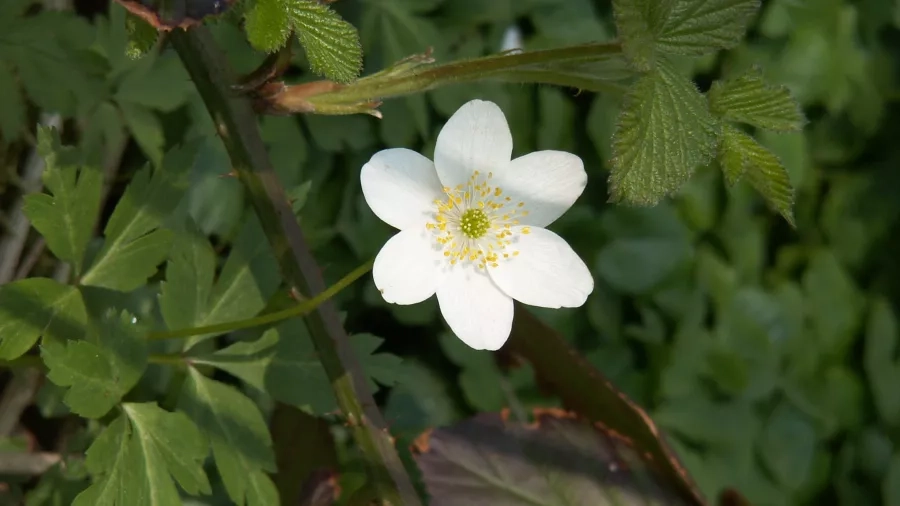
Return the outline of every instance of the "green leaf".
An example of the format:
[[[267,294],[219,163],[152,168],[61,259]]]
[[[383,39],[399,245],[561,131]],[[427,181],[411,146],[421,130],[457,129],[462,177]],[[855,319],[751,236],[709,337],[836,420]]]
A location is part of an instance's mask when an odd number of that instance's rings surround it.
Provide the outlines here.
[[[898,327],[896,317],[888,302],[882,299],[876,299],[871,307],[866,332],[863,365],[871,390],[874,403],[880,418],[890,425],[900,425],[900,396],[896,395],[896,389],[900,381],[900,364],[897,359],[898,349]]]
[[[147,167],[138,172],[131,181],[117,205],[104,230],[105,242],[93,263],[81,280],[82,284],[124,291],[131,291],[146,283],[147,279],[156,273],[157,267],[167,255],[172,241],[172,232],[159,228],[176,207],[184,192],[186,184],[185,172],[191,165],[196,150],[194,144],[184,146],[168,153],[161,167],[154,171]]]
[[[787,489],[796,491],[808,480],[812,467],[817,444],[817,439],[814,427],[806,417],[791,405],[783,402],[771,414],[763,431],[760,445],[762,459],[776,480]]]
[[[151,25],[139,17],[133,14],[129,11],[126,17],[126,31],[128,35],[128,41],[125,50],[126,55],[130,58],[135,59],[141,58],[151,50],[154,46],[159,37],[159,32]]]
[[[614,288],[622,292],[633,294],[647,293],[660,284],[678,268],[687,259],[691,252],[690,248],[684,241],[665,237],[647,237],[643,238],[622,238],[614,240],[602,248],[597,256],[596,273]]]
[[[251,215],[245,222],[234,243],[216,284],[212,284],[215,268],[215,258],[206,239],[194,233],[181,236],[166,268],[166,281],[162,288],[160,304],[165,322],[170,329],[175,329],[210,325],[252,317],[261,311],[280,283],[277,266],[256,215]],[[211,336],[193,336],[185,342],[185,350]]]
[[[882,484],[882,492],[885,506],[895,506],[900,505],[900,454],[896,454],[892,457]],[[896,9],[900,12],[900,6]]]
[[[170,506],[183,504],[173,479],[190,495],[211,493],[211,488],[202,466],[210,448],[204,436],[185,414],[164,411],[154,403],[125,403],[121,414],[101,433],[87,452],[86,464],[94,479],[94,483],[76,498],[72,506]]]
[[[50,193],[36,193],[25,196],[25,212],[32,224],[45,238],[50,249],[58,259],[72,263],[77,274],[81,272],[84,253],[91,236],[99,210],[103,179],[103,173],[95,167],[81,167],[64,165],[57,155],[59,144],[58,134],[42,127],[38,132],[38,149],[46,164],[42,177],[44,185]]]
[[[350,82],[358,76],[362,66],[362,49],[356,28],[327,6],[315,0],[286,0],[289,14],[298,38],[305,51],[313,72],[338,82],[345,83]]]
[[[75,413],[88,418],[98,418],[104,416],[138,382],[147,365],[147,347],[142,335],[137,329],[132,316],[125,312],[118,316],[113,312],[109,312],[100,323],[99,328],[92,331],[87,340],[70,341],[66,344],[45,341],[41,348],[42,356],[49,370],[47,376],[56,385],[70,387],[63,400]]]
[[[613,0],[613,6],[617,28],[625,52],[639,70],[650,70],[653,66],[656,52],[694,56],[698,56],[718,50],[735,47],[740,41],[759,6],[759,0]]]
[[[626,95],[612,142],[613,155],[610,188],[612,200],[641,205],[652,205],[675,191],[688,180],[696,167],[709,162],[714,154],[717,124],[707,109],[706,101],[692,82],[680,74],[668,63],[661,60],[655,69],[640,78]]]
[[[258,0],[246,15],[245,28],[249,42],[255,49],[269,53],[274,52],[283,47],[292,30],[291,21],[288,9],[288,5],[291,0]]]
[[[277,400],[303,408],[309,408],[320,415],[337,409],[331,386],[305,327],[300,320],[290,320],[273,329],[268,330],[259,340],[252,342],[239,342],[212,353],[200,353],[190,356],[193,363],[211,365],[233,374],[259,390],[267,392]],[[376,352],[384,340],[369,334],[351,335],[351,344],[368,376],[371,389],[378,390],[376,382],[389,386],[396,384],[400,379],[402,372],[400,359],[394,355]]]
[[[573,506],[608,504],[631,506],[654,504],[685,506],[689,504],[672,485],[672,481],[663,480],[653,464],[644,460],[640,451],[600,426],[587,423],[571,414],[554,411],[535,412],[536,422],[532,424],[511,421],[498,413],[485,413],[449,427],[436,428],[417,439],[414,456],[429,495],[440,500],[435,503],[447,506],[461,506],[475,503],[502,506],[534,505]]]
[[[774,131],[800,131],[806,122],[799,104],[792,96],[787,87],[770,85],[764,79],[760,69],[754,68],[735,78],[715,82],[709,92],[708,97],[711,112],[726,120],[745,123],[761,128]]]
[[[820,352],[828,357],[845,357],[853,342],[862,317],[863,301],[854,280],[830,250],[818,250],[813,253],[808,266],[803,275],[802,284],[806,298],[807,310]]]
[[[727,183],[732,186],[741,176],[746,176],[748,181],[765,199],[770,207],[778,212],[794,227],[793,209],[794,193],[787,171],[777,156],[761,145],[749,135],[730,125],[722,125],[720,143],[718,149],[718,160],[723,170]]]
[[[7,63],[0,61],[0,112],[0,132],[7,143],[17,139],[21,131],[25,124],[26,118],[25,102],[15,76]]]
[[[271,438],[266,424],[257,406],[247,397],[234,388],[206,377],[191,367],[185,381],[178,405],[209,438],[217,468],[230,498],[239,506],[268,506],[278,503],[278,492],[266,472],[275,472],[275,464]]]
[[[81,294],[75,287],[60,284],[52,279],[40,278],[29,278],[0,286],[0,359],[10,360],[19,357],[30,349],[40,337],[44,336],[44,342],[53,341],[62,342],[79,339],[84,335],[87,322],[87,314]]]
[[[165,136],[161,122],[152,110],[136,104],[125,102],[119,104],[124,121],[134,137],[134,139],[144,153],[157,167],[162,159],[162,153],[165,142]]]

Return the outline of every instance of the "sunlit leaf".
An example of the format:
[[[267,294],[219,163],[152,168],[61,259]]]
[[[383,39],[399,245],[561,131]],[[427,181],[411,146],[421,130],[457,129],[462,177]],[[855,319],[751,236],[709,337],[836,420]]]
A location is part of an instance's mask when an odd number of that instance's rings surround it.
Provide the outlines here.
[[[613,140],[612,172],[610,176],[610,192],[613,200],[640,205],[652,205],[676,190],[687,181],[697,166],[708,162],[714,154],[717,125],[707,108],[706,102],[693,83],[679,73],[669,64],[661,60],[656,68],[639,79],[626,95]]]
[[[290,0],[258,0],[246,15],[245,29],[247,33],[248,40],[253,47],[261,51],[274,52],[283,47],[291,32],[292,28],[288,10]]]
[[[87,452],[86,464],[95,482],[75,499],[73,506],[175,506],[183,504],[173,479],[189,494],[210,494],[211,488],[202,466],[209,450],[208,441],[185,414],[164,411],[154,403],[127,403],[122,406],[123,412],[101,433]]]
[[[26,196],[25,211],[32,224],[45,238],[48,246],[58,259],[74,264],[76,274],[81,272],[83,256],[98,216],[103,180],[103,173],[97,167],[65,165],[56,154],[60,147],[58,134],[42,128],[38,132],[38,148],[46,163],[42,178],[45,186],[49,193],[37,193]]]
[[[30,349],[40,337],[61,343],[69,339],[73,340],[81,338],[85,332],[87,321],[87,314],[81,294],[75,287],[60,284],[52,279],[33,277],[0,286],[0,359],[10,360],[19,357]]]
[[[280,282],[276,264],[272,256],[271,249],[255,216],[251,216],[244,224],[234,243],[217,281],[213,284],[215,269],[215,256],[207,239],[195,233],[185,233],[179,236],[166,267],[166,281],[163,286],[160,302],[164,320],[170,329],[176,329],[210,325],[252,317],[262,310]],[[192,337],[185,342],[185,349],[190,348],[210,335]]]
[[[230,498],[238,505],[267,506],[278,503],[278,492],[266,473],[275,471],[275,462],[270,434],[260,411],[252,401],[233,387],[208,378],[191,367],[178,402],[178,407],[186,413],[209,439],[217,468]]]
[[[415,458],[434,506],[489,504],[499,506],[542,505],[589,506],[612,503],[625,506],[650,504],[689,505],[659,474],[652,461],[645,461],[640,453],[623,439],[561,411],[537,411],[535,424],[516,422],[496,413],[485,413],[449,427],[433,429],[416,441]]]
[[[790,224],[794,224],[793,210],[794,198],[794,191],[786,169],[776,155],[761,145],[749,135],[730,125],[723,125],[718,152],[718,159],[728,183],[733,185],[740,177],[746,177],[747,181],[762,195],[770,206],[781,214]]]
[[[805,118],[799,106],[785,86],[774,86],[767,83],[758,69],[753,69],[735,78],[715,82],[709,92],[708,96],[711,112],[727,120],[750,124],[760,128],[776,131],[794,131],[801,130],[805,124]]]
[[[362,52],[358,32],[354,26],[341,18],[337,13],[327,6],[315,0],[286,0],[289,15],[301,44],[304,48],[312,70],[316,73],[338,82],[349,82],[358,76],[362,66]]]
[[[159,38],[159,32],[151,25],[139,17],[129,12],[126,18],[126,29],[128,36],[128,42],[125,51],[127,56],[133,59],[139,58],[143,56],[151,50]]]
[[[93,263],[82,278],[82,284],[108,288],[123,291],[131,291],[145,283],[156,271],[158,266],[167,255],[172,242],[172,232],[161,228],[162,223],[176,207],[184,192],[186,184],[185,173],[192,163],[196,145],[190,144],[170,152],[160,168],[152,171],[148,166],[136,174],[120,199],[104,230],[105,242]]]
[[[106,414],[139,380],[147,366],[147,353],[146,342],[134,324],[132,316],[125,312],[120,315],[109,312],[98,327],[89,333],[86,340],[70,341],[66,343],[44,341],[41,350],[42,356],[49,370],[46,377],[56,384],[70,388],[64,397],[64,401],[74,413],[90,418],[98,418]]]

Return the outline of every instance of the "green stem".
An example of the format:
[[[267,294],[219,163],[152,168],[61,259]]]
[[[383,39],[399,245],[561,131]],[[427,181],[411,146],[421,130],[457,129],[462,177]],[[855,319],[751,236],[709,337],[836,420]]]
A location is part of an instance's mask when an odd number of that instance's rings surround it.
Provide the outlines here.
[[[320,271],[294,215],[284,190],[273,168],[259,131],[258,121],[248,100],[231,91],[236,77],[207,28],[201,25],[187,30],[172,30],[170,39],[205,103],[217,131],[229,155],[232,166],[244,186],[258,216],[282,273],[288,283],[303,293],[313,297],[326,289]],[[360,365],[333,302],[327,300],[306,317],[305,321],[320,361],[332,386],[339,407],[367,466],[369,480],[376,488],[383,504],[418,506],[421,502],[395,448],[387,426],[371,394],[366,376]]]
[[[634,75],[623,59],[621,44],[617,42],[588,44],[563,48],[494,55],[478,58],[462,60],[440,65],[423,65],[401,72],[394,73],[387,71],[366,77],[337,90],[308,97],[308,101],[318,109],[323,107],[354,104],[422,92],[448,84],[487,80],[495,80],[517,82],[535,82],[576,87],[593,91],[621,92],[625,89],[622,82]],[[592,67],[589,72],[576,70],[575,65],[607,65],[607,67]]]
[[[374,259],[361,265],[324,291],[315,296],[296,305],[276,312],[266,314],[252,318],[212,325],[165,331],[151,332],[146,336],[149,340],[180,339],[199,335],[228,333],[233,331],[276,323],[286,319],[305,315],[314,310],[372,269]]]
[[[151,354],[148,358],[148,363],[160,365],[172,365],[182,367],[186,366],[187,364],[183,355],[179,354]]]

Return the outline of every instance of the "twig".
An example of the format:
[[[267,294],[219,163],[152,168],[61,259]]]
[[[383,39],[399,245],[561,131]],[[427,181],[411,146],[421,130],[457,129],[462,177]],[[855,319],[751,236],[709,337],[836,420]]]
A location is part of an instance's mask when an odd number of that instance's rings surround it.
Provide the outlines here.
[[[36,391],[41,377],[41,370],[32,368],[24,368],[14,372],[11,380],[7,385],[0,400],[0,439],[7,437],[12,434],[18,424],[21,414],[31,402]]]
[[[203,99],[229,155],[234,169],[249,195],[284,276],[290,285],[311,297],[326,289],[321,274],[270,161],[259,131],[257,119],[248,100],[235,94],[230,88],[236,81],[223,53],[205,27],[199,26],[184,31],[175,29],[170,35],[170,41],[178,53]],[[383,504],[417,506],[421,503],[397,453],[385,422],[372,397],[366,377],[350,345],[348,336],[341,324],[334,303],[325,302],[305,320],[321,363],[330,381],[340,408],[368,467],[369,480]]]
[[[64,461],[62,455],[58,453],[47,452],[25,453],[20,453],[0,452],[0,474],[7,475],[23,475],[30,476],[42,474],[55,465]],[[67,459],[72,459],[72,456],[68,456]]]

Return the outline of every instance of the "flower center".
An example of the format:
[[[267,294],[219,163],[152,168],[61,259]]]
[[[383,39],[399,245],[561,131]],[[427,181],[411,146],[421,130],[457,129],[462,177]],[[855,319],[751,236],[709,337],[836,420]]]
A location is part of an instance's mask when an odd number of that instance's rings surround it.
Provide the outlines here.
[[[459,263],[476,266],[481,269],[498,266],[500,261],[509,260],[519,255],[519,251],[512,249],[514,234],[512,227],[519,224],[519,218],[528,215],[524,202],[514,202],[510,196],[504,196],[502,188],[492,185],[493,173],[485,175],[476,170],[466,183],[453,188],[443,187],[445,198],[433,201],[436,207],[433,222],[426,223],[426,228],[433,233],[438,244],[451,265]],[[528,226],[518,229],[523,234],[529,234]]]
[[[463,212],[459,222],[459,227],[462,233],[469,238],[476,239],[483,237],[487,232],[490,227],[490,220],[487,214],[481,209],[470,208]]]

